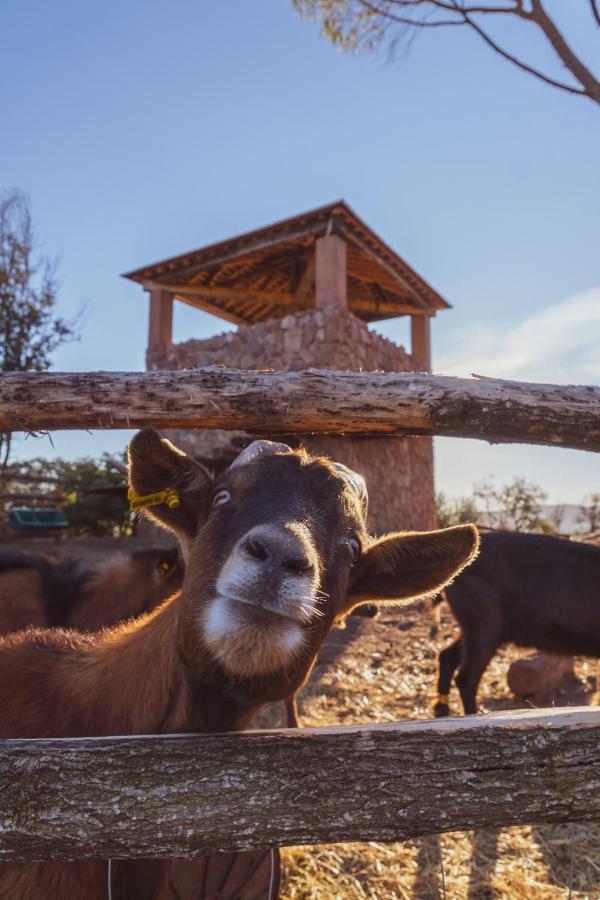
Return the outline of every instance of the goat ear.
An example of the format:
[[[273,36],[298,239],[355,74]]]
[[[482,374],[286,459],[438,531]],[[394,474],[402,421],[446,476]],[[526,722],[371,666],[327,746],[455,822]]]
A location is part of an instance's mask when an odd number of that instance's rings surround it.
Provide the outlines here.
[[[129,445],[129,483],[136,495],[141,497],[168,489],[176,491],[179,504],[171,507],[165,503],[148,507],[146,511],[152,518],[182,537],[192,538],[208,516],[212,486],[212,478],[207,470],[161,435],[153,427],[146,427],[135,436]]]
[[[381,600],[391,602],[435,595],[454,579],[461,571],[475,559],[479,546],[479,534],[475,526],[468,524],[431,532],[397,533],[385,536],[370,545],[359,560],[354,571],[347,597],[348,609],[362,602]]]

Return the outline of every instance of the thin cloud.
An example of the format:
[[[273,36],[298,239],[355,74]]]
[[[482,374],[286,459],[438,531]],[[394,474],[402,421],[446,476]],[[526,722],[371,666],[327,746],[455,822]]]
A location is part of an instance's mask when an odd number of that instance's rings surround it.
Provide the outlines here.
[[[444,374],[466,376],[474,373],[502,378],[542,382],[567,383],[600,383],[600,288],[592,288],[543,309],[526,318],[502,335],[488,327],[477,326],[466,333],[460,347],[436,362],[436,371]]]

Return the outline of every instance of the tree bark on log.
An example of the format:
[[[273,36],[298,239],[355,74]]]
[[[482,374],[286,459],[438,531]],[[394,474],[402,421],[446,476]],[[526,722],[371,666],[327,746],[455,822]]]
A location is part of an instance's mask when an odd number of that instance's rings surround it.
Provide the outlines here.
[[[588,821],[600,819],[600,710],[538,710],[399,724],[223,734],[8,741],[0,743],[0,861],[64,858],[188,857],[226,851],[358,840],[397,841],[431,833],[535,823]]]
[[[418,374],[336,372],[315,369],[298,372],[242,371],[213,367],[188,371],[133,373],[6,373],[0,377],[0,431],[38,432],[46,429],[135,428],[150,424],[163,427],[238,429],[257,434],[357,433],[375,435],[441,435],[484,439],[490,442],[517,442],[554,445],[593,451],[600,451],[600,387],[543,385],[487,379],[466,379]]]

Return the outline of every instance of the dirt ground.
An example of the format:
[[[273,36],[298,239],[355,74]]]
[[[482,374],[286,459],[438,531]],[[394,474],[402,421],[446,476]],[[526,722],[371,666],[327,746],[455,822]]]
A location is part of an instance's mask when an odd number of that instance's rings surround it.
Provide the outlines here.
[[[284,872],[281,896],[286,900],[346,900],[353,898],[414,898],[420,900],[439,898],[482,900],[489,898],[523,898],[539,900],[568,897],[569,874],[572,869],[572,898],[600,898],[600,825],[533,826],[447,834],[395,844],[349,844],[292,848],[283,851]],[[430,717],[435,693],[436,654],[454,635],[454,623],[448,608],[443,604],[441,626],[435,639],[431,637],[432,616],[427,605],[419,602],[409,611],[384,610],[379,619],[349,618],[346,630],[332,633],[324,654],[300,699],[301,722],[306,726],[384,722]],[[588,705],[595,700],[597,660],[577,659],[578,680],[567,679],[556,693],[525,702],[512,698],[505,683],[509,663],[523,653],[511,648],[499,653],[486,672],[480,690],[480,707],[487,711],[516,709],[528,706]],[[458,692],[453,688],[451,704],[453,715],[460,712]]]

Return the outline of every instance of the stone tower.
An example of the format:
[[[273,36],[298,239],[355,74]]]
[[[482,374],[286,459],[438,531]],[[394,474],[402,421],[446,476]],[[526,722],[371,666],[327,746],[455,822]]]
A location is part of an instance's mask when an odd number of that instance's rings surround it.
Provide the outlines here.
[[[218,365],[246,369],[300,370],[311,367],[323,369],[404,372],[431,371],[429,320],[439,310],[450,306],[342,201],[275,224],[126,274],[149,292],[150,314],[147,365],[149,369],[178,369]],[[370,527],[375,534],[396,528],[425,529],[435,527],[432,439],[423,437],[306,436],[300,441],[312,451],[324,453],[363,473],[367,481],[370,499]],[[204,340],[192,340],[179,344],[172,343],[172,308],[176,299],[237,324],[238,330]],[[175,443],[210,464],[231,458],[250,437],[241,433],[185,430],[169,433]],[[367,323],[408,314],[411,321],[411,353],[367,328]]]

